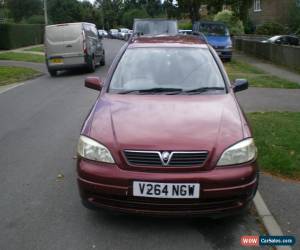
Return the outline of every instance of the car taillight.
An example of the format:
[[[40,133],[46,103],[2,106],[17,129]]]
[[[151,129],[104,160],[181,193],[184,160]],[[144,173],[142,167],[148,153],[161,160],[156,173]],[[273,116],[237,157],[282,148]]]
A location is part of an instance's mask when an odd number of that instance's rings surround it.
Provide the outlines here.
[[[83,51],[85,55],[87,52],[87,48],[86,43],[85,34],[86,33],[82,32],[83,42]]]

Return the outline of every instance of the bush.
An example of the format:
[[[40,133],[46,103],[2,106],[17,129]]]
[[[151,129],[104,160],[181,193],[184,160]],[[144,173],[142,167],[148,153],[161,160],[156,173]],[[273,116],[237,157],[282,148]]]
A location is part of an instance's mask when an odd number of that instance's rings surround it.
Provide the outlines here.
[[[276,35],[283,34],[287,33],[287,32],[286,28],[282,25],[278,23],[274,22],[265,22],[264,24],[260,25],[256,28],[256,32],[254,33],[261,35]]]
[[[132,9],[127,11],[123,14],[123,23],[125,27],[132,28],[133,26],[134,18],[145,18],[150,17],[144,9]]]
[[[24,46],[39,44],[43,42],[44,25],[32,24],[0,24],[0,49],[12,49]]]
[[[179,21],[178,24],[178,29],[187,30],[192,30],[192,23],[189,21]]]
[[[222,11],[217,13],[214,17],[214,21],[221,22],[227,25],[232,35],[239,35],[244,34],[244,28],[243,23],[239,18],[235,16],[233,12],[228,10],[224,10]]]
[[[27,19],[27,23],[30,24],[44,24],[45,22],[44,16],[40,15],[34,15],[32,16]]]

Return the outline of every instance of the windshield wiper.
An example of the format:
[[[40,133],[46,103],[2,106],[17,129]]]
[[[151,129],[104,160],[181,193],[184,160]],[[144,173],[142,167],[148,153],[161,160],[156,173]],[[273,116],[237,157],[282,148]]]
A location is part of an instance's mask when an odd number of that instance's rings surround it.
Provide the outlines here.
[[[167,93],[178,92],[182,92],[183,90],[179,88],[152,88],[148,89],[132,90],[123,91],[119,92],[116,93],[120,94],[137,93],[141,94],[146,93]]]
[[[186,90],[182,92],[189,94],[194,94],[201,93],[213,90],[225,90],[225,88],[223,87],[201,87],[203,88],[198,88],[190,90]]]

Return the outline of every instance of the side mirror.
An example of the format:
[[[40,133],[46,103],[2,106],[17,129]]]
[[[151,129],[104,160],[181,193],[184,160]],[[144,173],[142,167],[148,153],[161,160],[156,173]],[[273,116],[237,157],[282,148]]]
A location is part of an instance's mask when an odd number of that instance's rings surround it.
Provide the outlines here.
[[[233,85],[233,91],[236,92],[242,91],[248,89],[248,85],[249,85],[247,80],[245,79],[236,79]]]
[[[85,87],[96,90],[101,90],[103,86],[103,82],[101,81],[99,77],[87,77],[85,80]]]

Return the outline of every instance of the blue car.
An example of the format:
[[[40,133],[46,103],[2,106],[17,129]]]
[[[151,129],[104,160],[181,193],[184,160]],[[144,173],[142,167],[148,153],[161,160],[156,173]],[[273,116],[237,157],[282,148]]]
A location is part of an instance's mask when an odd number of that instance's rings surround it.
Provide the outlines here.
[[[193,32],[200,32],[205,35],[206,38],[208,43],[214,48],[220,57],[223,61],[230,61],[232,57],[232,43],[230,35],[229,30],[225,24],[218,22],[214,22],[198,21],[200,22],[195,22],[193,26]]]

